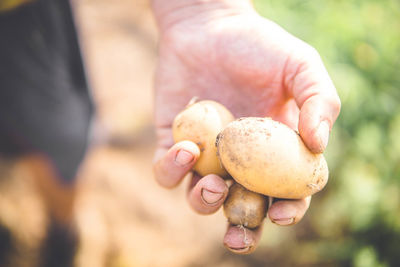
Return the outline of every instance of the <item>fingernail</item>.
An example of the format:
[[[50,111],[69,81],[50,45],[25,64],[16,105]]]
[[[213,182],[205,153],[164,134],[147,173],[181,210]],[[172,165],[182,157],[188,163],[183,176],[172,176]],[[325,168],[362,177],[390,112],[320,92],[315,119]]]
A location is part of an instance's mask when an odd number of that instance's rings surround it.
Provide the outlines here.
[[[222,199],[223,195],[223,193],[219,192],[213,192],[203,188],[201,194],[202,200],[208,205],[213,205],[215,204]]]
[[[326,121],[322,121],[320,124],[316,133],[316,135],[319,140],[320,147],[320,151],[323,152],[327,146],[328,144],[330,128],[329,123]]]
[[[294,220],[294,218],[286,218],[282,219],[274,219],[272,222],[282,226],[285,226],[293,224]]]
[[[180,150],[177,154],[175,158],[175,161],[178,165],[183,166],[184,166],[188,164],[194,160],[194,156],[189,152],[184,150]]]
[[[245,254],[250,251],[251,247],[236,248],[230,247],[226,245],[227,248],[231,251],[238,254]]]

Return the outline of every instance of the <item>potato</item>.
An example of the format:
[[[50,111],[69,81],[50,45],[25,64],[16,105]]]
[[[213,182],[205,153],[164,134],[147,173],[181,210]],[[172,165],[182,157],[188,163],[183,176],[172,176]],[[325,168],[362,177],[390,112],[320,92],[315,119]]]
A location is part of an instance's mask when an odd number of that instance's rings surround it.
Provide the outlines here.
[[[328,178],[328,168],[323,154],[315,154],[309,151],[298,134],[287,126],[281,123],[268,118],[261,118],[249,117],[239,119],[228,124],[218,137],[217,144],[219,157],[224,167],[235,180],[249,190],[265,195],[279,198],[298,199],[311,195],[319,191],[326,185]]]
[[[228,196],[224,204],[224,213],[230,223],[236,225],[243,226],[250,229],[255,228],[261,225],[266,215],[268,207],[267,199],[268,198],[260,194],[249,191],[239,184],[235,183],[230,187]]]
[[[234,118],[230,111],[220,104],[214,101],[205,100],[190,105],[176,116],[172,126],[174,142],[177,142],[187,140],[194,142],[200,147],[201,154],[193,168],[196,172],[202,176],[210,174],[216,174],[222,177],[226,177],[228,174],[222,166],[217,156],[217,150],[215,145],[216,137],[224,128],[228,123],[234,120]]]

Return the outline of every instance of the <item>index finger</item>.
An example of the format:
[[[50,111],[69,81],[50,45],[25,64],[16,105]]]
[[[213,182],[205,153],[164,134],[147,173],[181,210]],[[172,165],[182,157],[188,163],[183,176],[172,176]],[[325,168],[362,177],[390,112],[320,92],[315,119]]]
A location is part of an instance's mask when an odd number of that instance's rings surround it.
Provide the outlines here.
[[[327,145],[331,129],[339,114],[341,105],[340,100],[335,87],[317,51],[310,46],[306,51],[304,58],[292,81],[290,90],[300,110],[299,121],[298,128],[301,136],[309,149],[315,153],[322,153],[325,149]]]

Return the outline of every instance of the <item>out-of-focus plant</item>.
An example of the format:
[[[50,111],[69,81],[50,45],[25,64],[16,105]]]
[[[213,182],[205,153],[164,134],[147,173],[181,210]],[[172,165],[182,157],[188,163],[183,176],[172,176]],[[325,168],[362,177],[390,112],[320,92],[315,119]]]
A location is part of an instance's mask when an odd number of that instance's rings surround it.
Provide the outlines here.
[[[315,196],[312,206],[302,227],[306,229],[306,234],[296,236],[298,241],[291,250],[293,254],[303,252],[314,255],[310,263],[317,264],[330,263],[334,265],[370,266],[400,266],[400,2],[396,0],[327,0],[323,1],[299,0],[255,0],[255,6],[261,14],[276,22],[290,32],[315,47],[320,53],[337,88],[342,101],[342,111],[333,131],[326,155],[330,166],[330,180],[324,192]]]

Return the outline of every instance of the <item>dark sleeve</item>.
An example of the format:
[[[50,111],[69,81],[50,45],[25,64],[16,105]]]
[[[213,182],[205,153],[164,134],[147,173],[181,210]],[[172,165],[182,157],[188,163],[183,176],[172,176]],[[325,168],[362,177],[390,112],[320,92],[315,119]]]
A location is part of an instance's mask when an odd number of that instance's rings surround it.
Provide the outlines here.
[[[0,13],[0,153],[4,156],[16,156],[26,153],[40,153],[47,157],[51,160],[62,177],[66,180],[72,180],[86,150],[89,127],[93,112],[93,107],[89,93],[70,7],[68,0],[37,0],[5,13]]]

